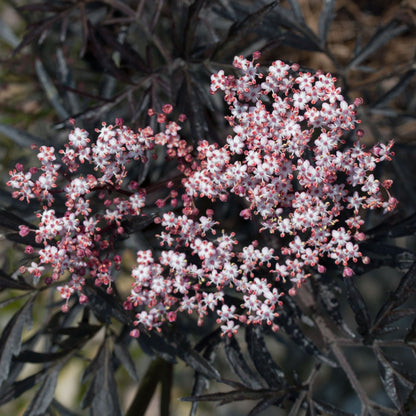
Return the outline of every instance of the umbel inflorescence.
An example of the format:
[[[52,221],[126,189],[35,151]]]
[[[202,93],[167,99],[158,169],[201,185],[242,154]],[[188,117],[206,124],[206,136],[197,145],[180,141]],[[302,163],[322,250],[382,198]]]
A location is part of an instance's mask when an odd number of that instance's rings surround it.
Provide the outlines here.
[[[397,202],[389,193],[390,180],[380,181],[372,174],[378,162],[391,158],[392,141],[387,145],[380,144],[367,151],[358,141],[362,131],[357,130],[356,108],[361,100],[348,105],[330,74],[299,72],[299,66],[275,61],[264,75],[255,62],[260,53],[255,53],[252,61],[237,56],[233,62],[241,76],[225,75],[223,70],[211,76],[211,93],[222,92],[231,112],[227,119],[233,131],[223,146],[201,140],[196,150],[179,136],[180,126],[167,118],[173,107],[166,105],[159,114],[149,109],[149,116],[156,117],[160,129],[157,133],[148,127],[134,132],[119,120],[113,125],[103,125],[93,140],[87,131],[74,126],[65,148],[58,152],[52,147],[41,146],[38,150],[39,167],[26,170],[19,164],[10,173],[9,186],[15,189],[13,197],[40,201],[39,223],[36,231],[20,226],[21,236],[34,232],[41,249],[26,246],[26,252],[37,255],[29,268],[21,267],[20,273],[30,273],[37,282],[43,276],[45,283],[62,280],[59,290],[66,302],[65,310],[72,295],[77,294],[80,302],[89,301],[83,292],[86,279],[93,279],[97,286],[104,285],[109,293],[123,259],[114,242],[126,233],[122,222],[127,218],[131,221],[144,215],[143,209],[155,204],[161,214],[153,220],[159,227],[160,250],[138,250],[137,264],[131,272],[133,287],[123,307],[137,310],[135,325],[151,329],[160,327],[165,321],[174,322],[179,312],[196,313],[200,325],[209,313],[215,314],[223,332],[230,335],[242,324],[269,324],[274,331],[284,287],[291,295],[313,271],[323,273],[328,262],[338,264],[344,276],[353,275],[351,264],[359,260],[367,262],[360,252],[358,243],[366,237],[361,230],[363,210],[381,208],[390,212]],[[157,156],[156,147],[164,148],[166,157],[177,162],[178,174],[175,180],[166,180],[167,197],[151,202],[146,200],[147,189],[128,179],[128,168],[135,163],[151,163]],[[271,241],[267,246],[255,241],[242,245],[234,232],[227,232],[214,209],[201,209],[207,202],[226,203],[232,197],[241,200],[241,218],[259,225],[262,241]],[[65,209],[55,200],[58,193],[65,196]],[[138,336],[139,330],[134,328],[131,335]]]

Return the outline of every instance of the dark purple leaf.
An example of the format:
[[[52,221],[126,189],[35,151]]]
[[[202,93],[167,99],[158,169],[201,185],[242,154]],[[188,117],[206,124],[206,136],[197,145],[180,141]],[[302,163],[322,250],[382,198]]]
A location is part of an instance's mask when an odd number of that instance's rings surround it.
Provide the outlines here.
[[[338,326],[343,328],[347,332],[351,335],[351,331],[347,326],[343,318],[341,311],[339,302],[335,290],[337,289],[325,283],[320,280],[311,280],[314,286],[315,297],[317,296],[321,304],[330,317]]]
[[[176,357],[178,352],[175,346],[170,344],[166,339],[154,331],[141,331],[140,338],[139,336],[138,341],[142,348],[144,352],[152,356],[156,355],[171,363],[176,363]]]
[[[48,142],[42,138],[33,135],[25,131],[15,127],[0,123],[0,133],[6,136],[19,146],[27,148],[30,148],[31,145],[35,144],[39,146],[48,144]]]
[[[371,320],[369,312],[364,300],[356,285],[353,277],[345,277],[344,282],[346,287],[347,297],[348,302],[351,308],[354,313],[355,320],[357,324],[357,330],[360,335],[364,336],[368,335],[371,324]]]
[[[321,46],[312,38],[306,35],[299,35],[295,33],[287,31],[276,39],[283,44],[294,48],[302,50],[315,51],[321,51]]]
[[[93,377],[82,400],[81,407],[84,408],[89,407],[91,416],[101,416],[105,415],[120,416],[122,415],[114,374],[114,368],[112,358],[112,352],[110,349],[110,340],[106,338],[100,348],[96,356],[85,372],[82,381],[84,384],[87,378]]]
[[[38,2],[40,3],[33,3],[26,5],[19,6],[17,9],[20,11],[27,11],[32,13],[35,12],[58,12],[64,10],[64,8],[61,4],[57,3],[46,2],[42,3]]]
[[[257,405],[253,407],[247,415],[248,416],[256,416],[266,409],[270,407],[271,406],[277,406],[281,404],[286,398],[287,395],[284,393],[282,394],[280,393],[275,395],[279,397],[272,397],[266,398],[260,401]]]
[[[56,52],[57,62],[57,82],[64,87],[63,92],[64,101],[68,103],[69,110],[71,114],[75,114],[81,112],[81,104],[78,95],[74,93],[73,88],[75,85],[72,76],[71,70],[68,66],[66,57],[62,48],[57,48]]]
[[[319,36],[321,43],[323,46],[326,44],[329,28],[335,16],[334,11],[335,0],[324,0],[322,9],[319,20]]]
[[[182,360],[197,372],[209,379],[213,379],[217,380],[220,379],[220,375],[213,365],[211,364],[204,358],[194,350],[190,349],[186,353],[182,353],[178,354]]]
[[[273,1],[247,16],[242,20],[238,22],[233,23],[228,32],[226,37],[218,46],[214,54],[216,60],[219,58],[219,55],[223,55],[236,44],[240,41],[246,36],[248,32],[261,23],[262,20],[266,18],[270,14],[271,10],[277,6],[278,2],[277,1]]]
[[[195,346],[195,351],[199,352],[203,351],[202,357],[208,361],[211,365],[213,363],[216,355],[216,350],[218,346],[221,341],[220,331],[216,330],[205,337]],[[195,371],[194,380],[192,390],[192,396],[199,396],[204,390],[208,389],[209,385],[209,377],[199,371]],[[190,416],[195,416],[198,406],[198,401],[193,402],[191,407]]]
[[[258,379],[255,373],[251,369],[248,365],[242,354],[240,347],[234,336],[225,338],[225,353],[229,364],[234,372],[240,379],[244,383],[251,389],[260,389],[263,387],[261,382]]]
[[[13,278],[2,270],[0,268],[0,291],[7,288],[7,289],[24,290],[30,290],[35,289],[30,284],[26,283],[26,282],[23,278],[19,276],[19,277],[15,279]]]
[[[60,13],[30,25],[27,27],[28,31],[23,38],[19,45],[14,49],[13,54],[14,55],[21,51],[24,47],[28,45],[41,36],[45,31],[50,29],[53,24],[64,17],[68,13],[72,10],[68,9]]]
[[[115,78],[125,83],[131,84],[131,81],[124,71],[120,70],[115,64],[112,58],[109,54],[104,47],[97,36],[97,29],[88,20],[88,31],[89,49],[95,58],[97,63],[101,66],[104,71],[111,75]]]
[[[72,349],[70,350],[64,350],[60,352],[48,352],[44,353],[28,350],[22,351],[14,360],[19,362],[42,363],[54,361],[59,360],[66,356],[74,350]]]
[[[412,323],[412,324],[407,333],[404,340],[406,342],[404,343],[409,343],[415,340],[416,340],[416,318],[415,318]]]
[[[407,273],[404,274],[395,290],[389,294],[389,298],[385,301],[378,312],[376,316],[375,323],[373,327],[372,331],[377,331],[379,327],[390,322],[389,317],[393,312],[393,311],[405,302],[411,295],[415,291],[414,287],[416,283],[416,262],[414,262],[410,268]],[[400,314],[403,312],[395,312],[396,315],[400,317]],[[396,309],[399,311],[400,309]]]
[[[36,237],[35,232],[29,232],[29,234],[23,237],[18,233],[16,232],[12,232],[14,233],[7,233],[5,236],[7,240],[15,242],[21,244],[30,245],[33,247],[38,248],[42,248],[45,246],[41,243],[37,243],[35,237]]]
[[[132,68],[145,74],[151,73],[151,69],[149,66],[140,55],[140,54],[129,45],[125,43],[124,44],[120,43],[116,37],[109,30],[102,26],[95,26],[94,28],[96,32],[107,44],[113,50],[119,52],[121,61],[124,62],[128,62]]]
[[[304,24],[305,24],[301,8],[297,0],[288,0],[288,2],[293,13],[293,14],[298,21]]]
[[[313,400],[313,403],[316,408],[321,411],[326,412],[323,414],[327,415],[342,416],[354,416],[354,414],[344,411],[334,406],[324,402],[320,400]]]
[[[69,118],[69,114],[64,105],[64,101],[60,96],[58,91],[40,59],[35,59],[35,67],[36,71],[39,81],[43,88],[50,104],[51,104],[59,118],[64,119]]]
[[[393,20],[388,23],[382,27],[377,30],[377,31],[369,41],[358,53],[350,62],[348,65],[349,68],[353,68],[356,67],[380,48],[394,38],[405,32],[409,28],[404,25],[400,25],[398,21]]]
[[[251,326],[247,326],[245,332],[248,351],[253,362],[259,374],[271,388],[279,388],[286,385],[285,376],[282,370],[275,362],[265,344],[263,336],[260,328],[254,328]]]
[[[416,309],[412,308],[405,308],[401,309],[395,309],[390,312],[390,313],[383,315],[383,317],[379,322],[378,324],[382,326],[391,324],[391,323],[406,317],[411,316],[416,316]]]
[[[185,56],[188,57],[191,49],[192,44],[195,40],[195,33],[200,23],[199,20],[199,14],[207,2],[207,0],[195,0],[187,10],[187,17],[185,25],[185,41],[184,48]]]
[[[7,378],[9,373],[11,360],[13,356],[15,356],[19,354],[21,347],[22,339],[21,339],[24,326],[28,324],[31,320],[31,308],[35,297],[33,295],[10,320],[3,331],[0,341],[0,386]]]
[[[0,389],[0,406],[18,397],[33,387],[40,382],[46,377],[48,369],[44,368],[35,374],[20,381],[16,382],[9,386],[4,387]]]
[[[394,86],[373,103],[372,108],[378,108],[386,106],[389,103],[395,98],[401,94],[406,89],[409,82],[413,77],[416,72],[416,70],[413,69],[406,72],[399,80]]]
[[[404,411],[403,403],[398,390],[395,376],[394,371],[389,362],[384,356],[381,351],[377,349],[376,354],[379,364],[380,376],[384,387],[387,394],[397,408],[400,409],[401,414],[405,414]]]
[[[133,360],[129,352],[127,347],[122,343],[121,342],[117,342],[115,343],[114,344],[114,353],[116,357],[127,371],[130,376],[134,381],[138,381],[138,377],[135,365]]]
[[[53,399],[55,391],[59,373],[64,363],[58,363],[48,369],[43,380],[41,385],[24,414],[24,416],[40,416],[45,414],[51,403]]]
[[[52,407],[57,411],[59,416],[79,416],[79,415],[73,412],[61,404],[61,403],[54,399],[52,403]]]
[[[198,396],[185,397],[180,399],[182,401],[187,401],[194,402],[201,401],[220,402],[219,404],[221,405],[238,401],[251,400],[260,400],[266,397],[275,396],[277,391],[271,390],[260,390],[256,391],[246,390],[248,391],[242,390],[232,391],[221,393],[215,393]]]
[[[414,292],[416,284],[416,263],[415,261],[409,270],[401,279],[397,288],[393,294],[393,298],[397,299],[401,304],[405,302]]]
[[[279,313],[279,316],[276,321],[282,328],[294,343],[298,345],[302,350],[311,355],[319,361],[334,368],[337,367],[337,364],[321,353],[321,352],[316,346],[303,332],[299,326],[295,321],[293,317],[297,315],[294,312],[293,308],[288,309],[285,307],[293,301],[284,300],[285,306]],[[273,333],[271,334],[275,336],[277,334]]]
[[[416,383],[415,385],[411,391],[409,393],[404,404],[404,407],[406,414],[414,414],[414,410],[416,409]]]
[[[123,308],[122,303],[117,299],[115,295],[109,295],[101,288],[96,287],[92,284],[84,286],[83,291],[89,300],[88,305],[100,321],[109,324],[112,317],[124,324],[131,325],[131,318]]]

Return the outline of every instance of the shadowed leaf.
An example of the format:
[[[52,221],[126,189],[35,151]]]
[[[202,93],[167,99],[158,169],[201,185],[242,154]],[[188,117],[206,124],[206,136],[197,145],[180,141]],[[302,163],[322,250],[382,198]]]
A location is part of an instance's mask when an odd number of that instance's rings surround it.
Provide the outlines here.
[[[116,357],[127,371],[130,376],[134,381],[138,381],[138,377],[135,365],[133,360],[129,352],[127,347],[122,343],[117,341],[114,345],[114,353]]]
[[[413,69],[406,72],[395,85],[384,94],[373,104],[372,108],[378,108],[383,107],[390,103],[396,97],[403,93],[416,72],[416,70]]]
[[[88,304],[91,309],[100,320],[105,323],[110,323],[111,317],[112,317],[124,324],[130,324],[131,319],[127,312],[123,309],[122,304],[114,295],[109,295],[102,289],[94,286],[92,283],[83,287],[83,291],[89,300]]]
[[[288,0],[288,2],[294,15],[298,21],[304,23],[304,20],[301,8],[297,0]]]
[[[96,356],[84,373],[82,381],[84,384],[88,378],[93,377],[82,400],[81,407],[84,408],[89,407],[91,416],[101,416],[105,415],[120,416],[122,415],[114,374],[114,368],[112,360],[112,353],[110,349],[110,340],[106,338],[100,348]]]
[[[0,123],[0,133],[6,136],[13,141],[18,145],[23,147],[30,148],[31,145],[35,144],[39,146],[47,144],[47,141],[39,137],[33,135],[15,127],[10,126]]]
[[[325,45],[327,41],[327,37],[330,26],[334,18],[334,10],[335,0],[324,0],[322,10],[319,19],[319,36],[321,43],[321,45]]]
[[[77,413],[73,412],[61,404],[61,403],[54,399],[52,403],[52,407],[54,410],[55,408],[59,415],[60,416],[79,416]]]
[[[388,23],[382,27],[377,30],[377,31],[370,40],[356,55],[350,62],[348,65],[349,68],[353,68],[356,67],[380,48],[387,43],[392,39],[397,36],[405,32],[408,28],[404,25],[400,25],[398,21],[393,20]]]
[[[275,395],[279,397],[274,397],[266,398],[260,401],[255,407],[251,409],[247,416],[255,416],[259,414],[266,409],[272,406],[277,406],[282,403],[285,399],[287,395],[284,393],[282,394],[280,393]]]
[[[238,22],[233,23],[229,30],[225,39],[218,45],[216,50],[214,53],[215,59],[219,59],[223,55],[244,37],[251,30],[256,26],[270,13],[272,9],[276,7],[278,3],[277,1],[273,1],[247,16],[242,20]]]
[[[207,360],[210,364],[214,363],[217,348],[222,341],[219,329],[205,336],[195,347],[195,351],[199,353],[199,352],[203,351],[202,357]],[[194,380],[192,390],[192,396],[199,396],[203,391],[209,387],[209,377],[199,371],[195,371]],[[198,402],[193,402],[191,407],[190,416],[194,416],[196,413],[198,405]]]
[[[259,328],[255,328],[248,326],[245,331],[248,351],[253,362],[259,374],[271,388],[277,388],[286,385],[284,374],[280,367],[274,362],[270,353],[266,347],[263,336]]]
[[[364,300],[355,283],[353,276],[348,278],[344,278],[344,283],[346,287],[347,295],[347,299],[350,306],[354,313],[355,320],[357,324],[357,330],[360,335],[364,336],[368,335],[371,324],[371,320],[369,312]]]
[[[253,389],[260,389],[263,387],[261,382],[258,379],[255,373],[251,369],[248,365],[242,354],[240,347],[234,336],[225,338],[225,353],[229,364],[235,373],[240,379],[244,383],[249,387]]]
[[[23,328],[31,319],[31,309],[35,296],[32,296],[10,320],[3,331],[0,341],[0,385],[6,380],[9,373],[10,365],[12,357],[18,355],[21,348]]]
[[[6,289],[27,290],[31,290],[35,288],[26,282],[20,275],[19,277],[15,279],[10,276],[0,269],[0,291]]]
[[[59,373],[64,363],[65,362],[61,362],[49,368],[46,373],[41,385],[35,396],[32,400],[29,406],[23,416],[43,416],[46,412],[52,402],[55,391]]]
[[[0,389],[0,406],[18,397],[33,387],[40,382],[46,377],[48,369],[45,368],[31,376],[24,379],[20,381],[16,382],[9,386]]]
[[[58,91],[55,86],[52,80],[44,67],[40,59],[35,59],[35,68],[40,82],[43,88],[50,103],[54,109],[59,118],[64,119],[70,118],[68,112],[62,103],[63,101],[59,95]]]
[[[354,416],[354,414],[342,410],[336,407],[324,402],[320,400],[314,400],[313,403],[316,408],[317,409],[324,412],[325,415],[344,416]]]
[[[230,392],[220,393],[215,393],[198,396],[185,397],[180,399],[182,401],[188,401],[192,402],[199,401],[208,401],[212,402],[219,401],[221,405],[229,403],[238,401],[251,400],[260,400],[266,397],[274,396],[278,393],[273,390],[258,390],[254,391],[250,390],[235,390]]]
[[[398,409],[400,409],[401,414],[404,414],[404,410],[403,403],[398,390],[395,374],[393,369],[388,361],[381,352],[377,349],[376,354],[379,364],[380,376],[386,392],[389,397]]]

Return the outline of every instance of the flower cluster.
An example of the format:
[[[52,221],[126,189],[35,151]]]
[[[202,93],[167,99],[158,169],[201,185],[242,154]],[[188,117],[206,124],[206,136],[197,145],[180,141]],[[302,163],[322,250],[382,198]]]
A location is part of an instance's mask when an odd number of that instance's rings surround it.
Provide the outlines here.
[[[166,115],[172,111],[171,105],[166,105],[158,116],[158,122],[164,125],[164,129],[155,135],[150,126],[135,132],[123,125],[122,119],[117,120],[116,125],[107,125],[103,123],[101,129],[97,130],[98,135],[92,144],[88,132],[77,127],[71,132],[65,148],[56,153],[54,147],[40,146],[37,156],[41,164],[40,168],[30,168],[27,173],[20,163],[10,173],[10,178],[7,185],[15,189],[12,196],[23,200],[39,199],[42,209],[37,215],[39,223],[35,230],[31,230],[26,226],[20,226],[20,235],[24,237],[30,232],[35,232],[36,243],[44,246],[38,252],[38,262],[33,262],[29,268],[21,267],[20,273],[27,271],[33,276],[36,284],[41,276],[45,276],[45,282],[49,284],[62,278],[68,278],[68,282],[58,288],[62,297],[68,301],[73,293],[79,293],[81,302],[87,302],[87,297],[81,293],[86,277],[93,278],[97,286],[105,285],[110,294],[115,271],[120,268],[121,257],[115,250],[115,242],[126,233],[122,221],[144,215],[142,209],[145,205],[146,189],[140,187],[136,181],[128,179],[127,175],[129,164],[134,161],[148,163],[155,145],[164,146],[169,154],[185,162],[191,149],[179,135],[180,126],[174,122],[166,122]],[[26,253],[34,253],[34,247],[26,246]],[[54,200],[62,194],[66,200]],[[51,272],[45,270],[45,266],[49,266]],[[68,308],[67,302],[63,310]]]
[[[357,139],[363,134],[357,129],[356,108],[361,100],[348,105],[330,74],[299,72],[299,67],[275,60],[265,75],[254,62],[260,55],[256,53],[252,61],[237,56],[233,62],[241,77],[227,76],[221,71],[211,77],[211,93],[222,91],[231,113],[227,118],[233,131],[224,146],[200,141],[196,153],[179,137],[179,125],[165,119],[172,109],[168,104],[157,117],[163,131],[156,134],[148,127],[135,133],[120,122],[113,126],[103,125],[92,145],[86,131],[75,128],[57,164],[53,147],[39,148],[40,171],[34,168],[25,173],[21,165],[11,172],[8,185],[16,189],[14,196],[28,200],[35,198],[44,201],[35,240],[45,246],[39,252],[39,262],[26,269],[36,278],[45,275],[48,283],[69,272],[69,282],[59,288],[65,299],[79,291],[81,301],[87,301],[81,290],[87,276],[92,277],[97,285],[107,285],[109,291],[121,258],[114,248],[114,238],[125,232],[122,225],[123,218],[143,215],[146,191],[133,181],[126,183],[128,164],[135,159],[150,164],[149,155],[156,145],[165,147],[167,156],[177,160],[182,179],[180,187],[168,181],[169,196],[154,203],[161,211],[169,200],[170,209],[154,219],[160,227],[160,250],[138,250],[137,265],[132,271],[132,290],[124,305],[126,309],[138,308],[135,324],[157,329],[165,321],[174,322],[179,312],[197,313],[200,325],[208,314],[213,313],[224,334],[235,334],[240,324],[268,324],[275,330],[283,286],[292,294],[314,269],[323,274],[330,262],[342,266],[344,277],[353,275],[351,263],[369,260],[362,257],[357,244],[366,237],[361,230],[363,210],[381,208],[390,212],[398,202],[389,194],[390,180],[379,182],[372,173],[379,161],[390,160],[392,143],[378,145],[367,152]],[[223,231],[216,213],[212,208],[201,211],[204,201],[225,203],[231,196],[239,198],[243,207],[241,217],[258,225],[267,246],[256,241],[241,245],[235,233]],[[66,212],[59,217],[54,210],[54,193],[64,191]],[[62,189],[57,187],[59,174],[68,182]],[[46,275],[44,265],[51,265],[52,273]],[[84,163],[89,165],[90,171],[78,168]],[[21,235],[30,231],[21,226]]]

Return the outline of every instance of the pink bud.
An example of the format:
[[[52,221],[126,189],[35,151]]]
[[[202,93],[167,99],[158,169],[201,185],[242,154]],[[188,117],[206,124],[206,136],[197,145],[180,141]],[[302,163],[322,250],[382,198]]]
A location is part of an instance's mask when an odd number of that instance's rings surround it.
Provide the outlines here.
[[[354,235],[354,239],[357,241],[364,241],[366,239],[366,235],[362,232],[359,232]]]
[[[170,114],[172,112],[173,108],[171,104],[166,104],[162,106],[162,111],[166,114]]]
[[[128,300],[124,302],[123,305],[124,309],[127,310],[132,310],[133,306],[133,304]]]
[[[370,263],[370,258],[367,256],[363,256],[362,259],[363,264],[367,264],[366,265]]]
[[[253,52],[253,60],[258,60],[260,58],[261,54],[261,52],[260,51],[257,51]]]
[[[346,277],[350,277],[354,275],[354,271],[350,268],[349,267],[345,267],[343,271],[343,276]]]
[[[245,209],[240,212],[240,216],[247,220],[251,218],[251,213],[250,209],[246,208],[248,209]]]
[[[169,322],[173,322],[176,321],[176,312],[172,311],[171,311],[167,313],[167,319]]]
[[[165,206],[165,201],[162,199],[157,199],[155,203],[158,208],[161,208]]]
[[[25,253],[28,254],[32,254],[34,250],[32,246],[28,245],[25,248]]]
[[[29,227],[24,225],[20,225],[19,228],[19,235],[22,237],[24,237],[28,235],[29,233]]]
[[[88,298],[85,294],[81,294],[79,298],[79,302],[80,304],[84,304],[88,302]]]
[[[326,271],[326,267],[322,265],[318,265],[318,272],[321,273],[325,273]]]
[[[134,329],[130,331],[130,336],[136,338],[138,338],[140,334],[140,331],[138,329]]]

